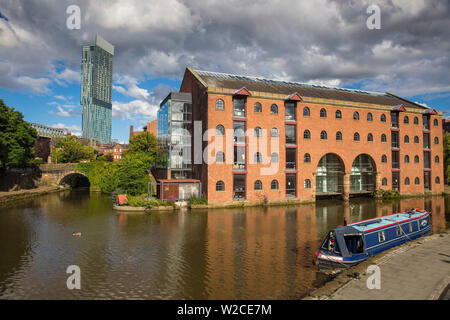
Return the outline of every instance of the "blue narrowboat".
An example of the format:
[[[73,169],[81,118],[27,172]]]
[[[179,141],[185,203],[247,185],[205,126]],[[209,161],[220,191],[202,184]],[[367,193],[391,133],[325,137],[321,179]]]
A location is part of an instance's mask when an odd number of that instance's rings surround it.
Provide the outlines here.
[[[361,262],[369,257],[388,249],[420,237],[430,232],[432,228],[431,221],[431,212],[416,208],[402,213],[396,213],[381,217],[364,220],[335,228],[328,233],[321,246],[316,253],[314,262],[318,264],[320,269],[339,269],[349,267]]]

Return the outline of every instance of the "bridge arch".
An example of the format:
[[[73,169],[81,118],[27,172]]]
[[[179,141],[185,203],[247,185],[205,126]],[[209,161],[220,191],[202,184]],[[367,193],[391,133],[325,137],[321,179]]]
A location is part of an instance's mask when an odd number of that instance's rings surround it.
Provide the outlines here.
[[[58,179],[57,184],[60,185],[69,185],[73,188],[89,187],[90,186],[90,182],[87,176],[84,174],[80,172],[76,171],[70,171],[65,173]]]

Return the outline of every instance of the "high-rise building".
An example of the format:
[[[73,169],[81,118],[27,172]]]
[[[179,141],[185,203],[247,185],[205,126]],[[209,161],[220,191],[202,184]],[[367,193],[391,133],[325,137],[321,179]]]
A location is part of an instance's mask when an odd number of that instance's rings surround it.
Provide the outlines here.
[[[111,142],[112,106],[111,102],[114,46],[97,35],[95,45],[89,45],[83,46],[82,53],[81,82],[81,104],[83,108],[82,115],[82,129],[84,138],[106,144]]]

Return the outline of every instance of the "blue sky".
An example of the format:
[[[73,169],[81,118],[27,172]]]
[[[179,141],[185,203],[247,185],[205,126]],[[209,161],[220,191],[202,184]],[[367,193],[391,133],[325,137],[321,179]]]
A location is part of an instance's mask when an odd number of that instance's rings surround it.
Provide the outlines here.
[[[234,1],[154,0],[149,1],[127,0],[121,1],[53,0],[0,0],[0,99],[23,113],[26,121],[67,128],[76,134],[81,134],[80,80],[81,46],[87,44],[93,44],[97,33],[115,46],[113,90],[113,116],[112,137],[121,142],[128,142],[129,126],[140,127],[155,118],[159,102],[171,91],[178,90],[186,66],[198,69],[382,92],[389,92],[444,112],[450,112],[450,4],[444,0],[365,0],[357,1],[325,0],[309,1],[287,0]],[[367,7],[372,4],[380,6],[381,28],[375,30],[367,28]],[[80,29],[69,29],[67,9],[71,4],[80,8]]]

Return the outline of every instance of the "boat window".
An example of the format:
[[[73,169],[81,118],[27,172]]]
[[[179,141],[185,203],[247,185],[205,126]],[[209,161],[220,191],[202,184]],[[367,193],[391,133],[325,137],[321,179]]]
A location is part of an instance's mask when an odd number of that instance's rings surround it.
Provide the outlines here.
[[[409,231],[410,233],[414,230],[413,229],[412,223],[409,223]]]
[[[384,231],[380,231],[379,233],[378,231],[379,241],[380,242],[386,241],[385,240],[385,233]]]
[[[397,226],[396,230],[397,234],[397,236],[401,236],[402,235],[402,231],[401,226]]]
[[[344,238],[348,251],[353,254],[359,253],[363,253],[363,244],[362,237],[359,235],[345,235]]]
[[[323,244],[322,247],[322,248],[327,250],[331,252],[334,252],[339,253],[339,248],[335,237],[335,233],[334,232],[330,232]]]
[[[329,235],[328,234],[324,241],[321,247],[323,249],[328,250]]]
[[[418,220],[417,223],[417,229],[420,230],[420,224]]]

